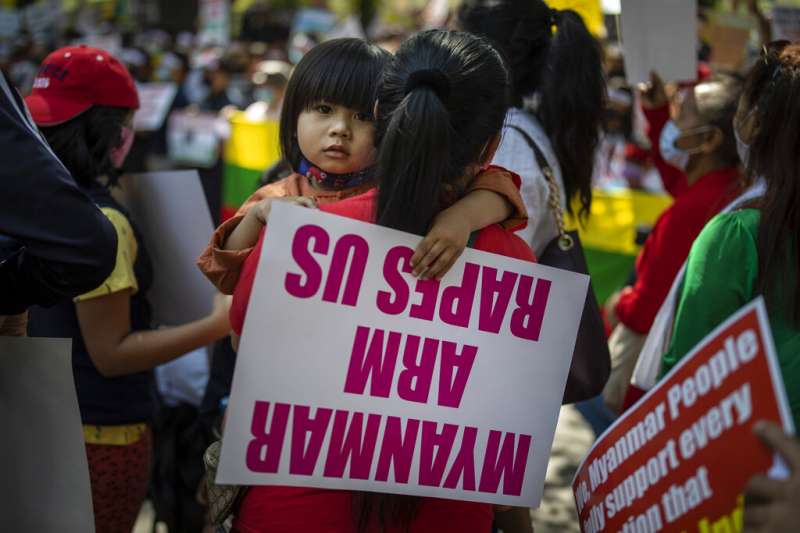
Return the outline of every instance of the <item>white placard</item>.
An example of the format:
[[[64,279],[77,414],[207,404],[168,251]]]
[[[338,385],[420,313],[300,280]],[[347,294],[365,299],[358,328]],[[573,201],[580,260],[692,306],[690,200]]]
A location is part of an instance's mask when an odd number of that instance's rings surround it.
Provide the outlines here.
[[[168,155],[173,162],[191,165],[204,168],[211,168],[216,164],[220,155],[220,145],[221,141],[220,126],[226,126],[226,121],[217,114],[205,112],[175,111],[169,116],[167,133]]]
[[[0,509],[0,531],[51,533],[95,532],[87,457],[72,370],[71,339],[0,337],[0,419],[3,425],[3,437],[0,441]]]
[[[153,284],[148,294],[156,323],[164,325],[178,325],[207,316],[211,310],[215,290],[196,266],[196,260],[207,244],[214,228],[200,179],[196,171],[169,171],[148,173],[126,176],[122,182],[126,205],[143,235],[144,242],[153,264],[155,275]]]
[[[665,81],[682,80],[695,80],[697,76],[697,0],[621,0],[621,29],[627,79],[631,85],[649,81],[651,71],[656,71]]]
[[[199,5],[200,30],[198,38],[201,42],[207,45],[226,46],[230,38],[230,8],[228,0],[200,0]]]
[[[776,6],[772,8],[772,40],[788,40],[795,43],[800,42],[800,7],[782,6]]]
[[[139,95],[140,107],[134,115],[134,129],[137,131],[155,131],[161,128],[168,112],[175,98],[178,88],[175,83],[163,82],[151,82],[149,83],[137,83],[137,91]]]
[[[312,210],[276,203],[273,208],[240,346],[217,481],[225,484],[306,486],[404,494],[535,507],[540,501],[554,432],[588,284],[588,277],[494,254],[467,249],[442,282],[418,282],[408,273],[401,273],[420,237]],[[355,439],[362,453],[342,453],[343,436],[360,432]],[[435,448],[444,450],[446,461],[433,467],[427,463]],[[414,447],[394,454],[403,437]]]

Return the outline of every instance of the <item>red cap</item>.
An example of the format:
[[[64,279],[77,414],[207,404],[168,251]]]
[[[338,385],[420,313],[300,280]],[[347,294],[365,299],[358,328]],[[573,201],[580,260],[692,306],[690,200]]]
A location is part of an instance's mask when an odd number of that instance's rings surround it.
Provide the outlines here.
[[[33,90],[26,100],[27,105],[36,124],[42,126],[51,126],[65,122],[84,112],[94,105],[103,105],[135,109],[139,109],[139,100],[134,81],[124,65],[105,51],[81,45],[76,47],[66,47],[53,52],[44,60],[34,81]]]

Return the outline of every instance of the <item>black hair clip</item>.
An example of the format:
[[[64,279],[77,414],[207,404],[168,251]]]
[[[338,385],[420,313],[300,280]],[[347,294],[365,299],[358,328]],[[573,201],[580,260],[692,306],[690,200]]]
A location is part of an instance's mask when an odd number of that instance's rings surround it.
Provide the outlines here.
[[[437,96],[442,102],[446,102],[449,96],[451,87],[450,81],[444,73],[438,69],[423,69],[412,72],[405,85],[404,94],[408,94],[415,89],[421,87],[425,87],[434,91]]]

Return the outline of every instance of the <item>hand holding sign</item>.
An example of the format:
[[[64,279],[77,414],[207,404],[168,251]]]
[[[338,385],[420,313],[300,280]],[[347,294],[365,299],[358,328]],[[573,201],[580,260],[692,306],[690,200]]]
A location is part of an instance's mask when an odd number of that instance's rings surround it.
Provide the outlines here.
[[[643,83],[638,86],[641,96],[642,106],[646,109],[654,109],[662,107],[668,104],[669,102],[664,83],[660,76],[655,72],[651,72],[650,77],[650,83]]]
[[[788,480],[771,479],[762,475],[755,476],[748,483],[745,492],[744,524],[746,533],[777,533],[793,530],[800,521],[800,444],[795,437],[785,434],[780,427],[772,423],[756,424],[754,431],[764,443],[777,452],[788,464],[792,474]]]

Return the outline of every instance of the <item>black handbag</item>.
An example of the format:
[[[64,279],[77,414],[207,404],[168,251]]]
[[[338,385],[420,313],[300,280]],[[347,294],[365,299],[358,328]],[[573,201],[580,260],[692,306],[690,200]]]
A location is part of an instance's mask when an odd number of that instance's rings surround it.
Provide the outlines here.
[[[610,373],[610,356],[604,324],[599,310],[599,306],[590,282],[578,332],[562,404],[566,404],[584,400],[597,396],[601,393]],[[538,163],[547,181],[549,190],[548,205],[553,214],[560,234],[548,244],[538,260],[540,264],[583,274],[588,274],[587,264],[577,231],[566,231],[558,186],[554,173],[540,149],[527,132],[516,126],[508,126],[522,135],[534,153]]]

